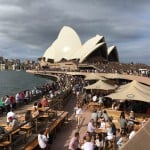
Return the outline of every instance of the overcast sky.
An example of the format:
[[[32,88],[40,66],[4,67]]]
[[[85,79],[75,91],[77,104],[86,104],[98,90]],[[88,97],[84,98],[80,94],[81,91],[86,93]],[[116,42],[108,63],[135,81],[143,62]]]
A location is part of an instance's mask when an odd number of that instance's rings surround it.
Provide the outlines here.
[[[150,64],[150,1],[148,0],[0,0],[0,56],[4,56],[6,58],[18,58],[35,59],[42,56],[44,52],[52,43],[56,39],[59,32],[62,27],[67,25],[72,27],[78,34],[82,42],[84,42],[97,34],[104,36],[108,47],[114,45],[116,45],[118,49],[120,60],[122,62],[134,62],[145,63]]]

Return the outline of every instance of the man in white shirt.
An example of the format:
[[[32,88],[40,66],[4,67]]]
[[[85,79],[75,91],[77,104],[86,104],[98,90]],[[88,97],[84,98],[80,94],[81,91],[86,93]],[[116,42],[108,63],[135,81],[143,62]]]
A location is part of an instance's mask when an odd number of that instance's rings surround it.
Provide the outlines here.
[[[129,139],[131,139],[134,135],[135,137],[135,135],[139,128],[138,128],[136,125],[132,131],[131,131],[129,135]]]
[[[87,130],[89,133],[93,133],[95,131],[94,120],[92,118],[88,124]]]
[[[44,150],[45,150],[47,146],[47,142],[48,140],[46,136],[46,135],[47,134],[45,130],[43,134],[42,130],[38,135],[38,143],[40,148]]]
[[[83,111],[80,105],[79,104],[78,109],[77,107],[75,114],[76,112],[76,117],[78,128],[80,127],[81,123],[81,119],[83,112]]]
[[[91,139],[88,135],[86,138],[86,141],[81,147],[82,150],[94,150],[94,143],[90,141],[92,140]]]
[[[97,100],[97,95],[94,95],[92,98],[93,102],[96,102]]]
[[[20,103],[20,99],[19,94],[18,92],[15,96],[15,100],[18,106]]]

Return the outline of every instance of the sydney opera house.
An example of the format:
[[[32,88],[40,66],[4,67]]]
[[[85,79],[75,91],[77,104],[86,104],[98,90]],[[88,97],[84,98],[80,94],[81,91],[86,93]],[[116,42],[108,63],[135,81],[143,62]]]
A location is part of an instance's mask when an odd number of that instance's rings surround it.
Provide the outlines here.
[[[83,44],[81,42],[80,38],[76,32],[75,30],[70,27],[66,26],[64,26],[61,30],[57,38],[52,44],[45,52],[43,56],[45,62],[50,62],[57,63],[62,61],[63,60],[68,60],[66,61],[73,60],[78,60],[79,63],[83,63],[97,61],[95,62],[102,61],[113,61],[118,62],[119,60],[118,52],[116,46],[107,47],[107,44],[105,40],[104,36],[97,35],[88,40]]]

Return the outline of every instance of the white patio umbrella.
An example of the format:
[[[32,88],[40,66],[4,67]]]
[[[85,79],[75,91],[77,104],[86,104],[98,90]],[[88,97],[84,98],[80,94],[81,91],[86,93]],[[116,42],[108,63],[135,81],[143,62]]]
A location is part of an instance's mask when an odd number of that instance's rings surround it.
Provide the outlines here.
[[[124,89],[119,91],[118,89],[116,92],[117,93],[113,93],[106,96],[104,97],[107,97],[118,100],[135,100],[139,101],[150,102],[150,94],[142,92],[142,91],[137,88],[133,86],[134,87],[124,88]]]
[[[95,83],[91,85],[84,87],[84,89],[89,89],[102,90],[107,90],[105,91],[111,90],[115,90],[117,86],[114,86],[105,82],[101,80],[100,80]]]
[[[103,77],[98,74],[94,73],[91,73],[87,74],[84,80],[105,80],[107,79]]]

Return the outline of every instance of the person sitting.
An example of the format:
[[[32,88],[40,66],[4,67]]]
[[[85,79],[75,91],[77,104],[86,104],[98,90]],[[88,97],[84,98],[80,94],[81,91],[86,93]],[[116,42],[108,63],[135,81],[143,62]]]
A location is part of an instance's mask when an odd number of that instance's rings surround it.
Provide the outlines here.
[[[92,137],[88,136],[87,135],[85,143],[81,146],[81,149],[84,150],[94,150],[94,146],[95,147],[93,143],[92,141],[91,143],[91,138]]]
[[[98,110],[94,109],[91,115],[91,119],[95,120],[93,121],[96,122],[97,122],[98,116],[97,111]]]
[[[39,115],[39,111],[38,110],[35,106],[32,112],[32,116],[33,118]]]
[[[127,136],[125,132],[123,130],[120,134],[120,137],[117,142],[117,147],[120,149],[124,144],[127,140]]]
[[[107,149],[109,145],[110,142],[109,141],[113,140],[114,136],[113,131],[111,124],[112,123],[108,123],[108,125],[106,135],[104,147]]]
[[[143,116],[141,123],[142,128],[148,120],[147,118]]]
[[[42,103],[40,102],[37,103],[37,108],[42,108]]]
[[[18,127],[19,125],[19,123],[17,119],[12,117],[10,117],[8,118],[9,122],[9,127],[12,127],[14,129]]]
[[[30,126],[33,125],[33,121],[32,120],[33,117],[32,117],[31,110],[27,110],[25,114],[25,122],[28,122],[27,125],[29,125]],[[29,122],[28,121],[29,121]]]
[[[108,140],[112,140],[114,136],[113,133],[112,128],[110,124],[108,124],[107,133],[106,139]]]
[[[103,116],[102,114],[103,118],[104,116],[105,122],[107,122],[109,117],[106,110],[103,110]]]
[[[102,119],[101,117],[100,122],[100,129],[105,129],[106,127],[106,123],[103,117]]]
[[[136,126],[135,125],[132,131],[131,131],[129,135],[129,139],[131,139],[137,132],[139,128]]]
[[[134,111],[131,111],[129,115],[129,118],[128,123],[133,124],[134,124],[135,120],[135,116]]]
[[[33,109],[38,108],[38,103],[36,101],[33,105]]]
[[[118,110],[119,109],[117,103],[118,102],[113,102],[112,105],[112,110]]]
[[[41,101],[42,107],[48,107],[49,105],[48,100],[46,96],[43,96],[42,100]]]
[[[113,120],[112,116],[110,117],[109,118],[108,123],[109,123],[112,129],[113,135],[116,136],[116,129],[117,131],[115,123],[111,120]]]
[[[8,118],[11,117],[13,118],[17,118],[16,115],[12,110],[12,109],[7,113],[7,124],[9,124],[9,119]]]
[[[120,117],[119,124],[120,122],[120,126],[121,132],[122,130],[126,131],[127,127],[127,120],[125,119],[125,115],[121,115]]]
[[[102,118],[101,117],[103,113],[100,107],[99,107],[97,111],[98,118]]]
[[[96,134],[95,143],[95,149],[93,150],[100,150],[102,146],[101,147],[101,142],[99,134]]]

